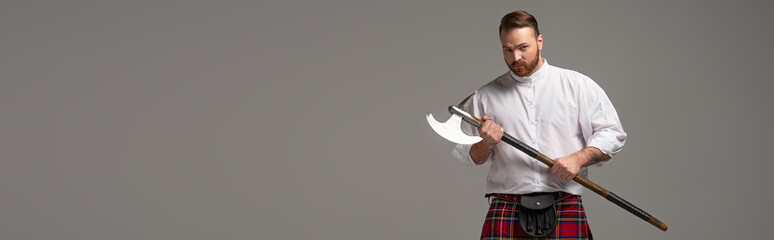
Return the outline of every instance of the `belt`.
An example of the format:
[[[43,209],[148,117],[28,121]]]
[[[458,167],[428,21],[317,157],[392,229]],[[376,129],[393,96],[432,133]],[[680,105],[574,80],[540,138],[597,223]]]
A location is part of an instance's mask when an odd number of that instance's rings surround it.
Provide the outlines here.
[[[491,193],[485,194],[485,198],[489,199],[490,204],[492,200],[497,199],[508,201],[518,202],[521,196],[524,195],[546,194],[548,193],[553,194],[554,199],[558,199],[554,202],[558,202],[565,199],[570,197],[577,196],[563,191],[559,191],[557,192],[538,192],[526,194],[517,194],[495,193]]]

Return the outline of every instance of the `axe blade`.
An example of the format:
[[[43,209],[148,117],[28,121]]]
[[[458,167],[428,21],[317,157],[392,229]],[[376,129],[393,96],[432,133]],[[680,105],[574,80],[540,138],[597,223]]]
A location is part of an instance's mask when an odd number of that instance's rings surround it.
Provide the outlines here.
[[[432,114],[428,112],[426,116],[428,122],[431,127],[437,134],[446,139],[452,142],[460,144],[473,144],[478,142],[482,140],[482,138],[477,136],[470,136],[465,134],[461,129],[461,116],[453,113],[450,119],[443,123],[439,122],[434,118]]]

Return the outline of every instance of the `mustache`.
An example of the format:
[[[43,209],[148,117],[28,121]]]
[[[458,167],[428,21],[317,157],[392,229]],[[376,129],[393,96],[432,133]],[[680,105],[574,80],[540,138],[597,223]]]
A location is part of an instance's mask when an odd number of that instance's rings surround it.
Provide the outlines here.
[[[527,61],[523,60],[518,60],[520,61],[515,61],[510,65],[513,67],[521,66],[525,66],[527,65]]]

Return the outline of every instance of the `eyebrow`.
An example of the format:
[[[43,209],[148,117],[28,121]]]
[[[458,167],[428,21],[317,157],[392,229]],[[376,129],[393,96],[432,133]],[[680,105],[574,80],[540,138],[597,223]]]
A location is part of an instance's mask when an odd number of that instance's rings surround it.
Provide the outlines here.
[[[530,45],[529,44],[528,42],[523,42],[521,43],[516,45],[513,47],[518,47],[526,45]],[[503,48],[508,48],[508,46],[502,45]]]

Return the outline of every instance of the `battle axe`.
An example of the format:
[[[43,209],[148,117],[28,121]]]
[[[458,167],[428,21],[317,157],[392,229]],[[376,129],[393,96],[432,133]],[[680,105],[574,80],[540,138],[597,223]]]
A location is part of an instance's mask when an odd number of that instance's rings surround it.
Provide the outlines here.
[[[460,144],[475,144],[483,139],[476,136],[470,136],[463,133],[460,127],[461,119],[479,129],[483,121],[476,117],[462,110],[462,106],[470,96],[467,97],[460,105],[456,106],[453,105],[449,107],[449,111],[452,115],[450,119],[442,123],[435,120],[431,113],[427,113],[426,117],[428,122],[435,132],[447,140]],[[664,223],[613,193],[605,189],[591,181],[579,175],[577,175],[573,180],[640,218],[655,226],[663,231],[667,231],[667,227]],[[547,165],[550,169],[554,165],[555,161],[506,133],[503,133],[501,140],[518,149],[528,155]]]

